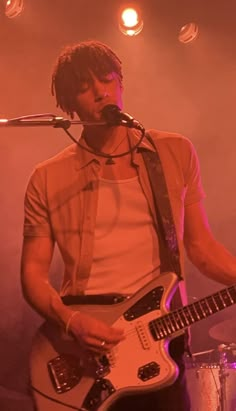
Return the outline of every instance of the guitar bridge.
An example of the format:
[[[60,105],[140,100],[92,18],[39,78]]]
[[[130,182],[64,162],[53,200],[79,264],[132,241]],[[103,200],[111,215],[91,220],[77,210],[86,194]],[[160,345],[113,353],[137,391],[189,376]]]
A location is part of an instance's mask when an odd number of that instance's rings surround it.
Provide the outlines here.
[[[80,382],[81,376],[81,368],[78,359],[72,355],[68,354],[62,354],[49,361],[47,365],[51,381],[54,388],[57,393],[60,394],[70,390]]]

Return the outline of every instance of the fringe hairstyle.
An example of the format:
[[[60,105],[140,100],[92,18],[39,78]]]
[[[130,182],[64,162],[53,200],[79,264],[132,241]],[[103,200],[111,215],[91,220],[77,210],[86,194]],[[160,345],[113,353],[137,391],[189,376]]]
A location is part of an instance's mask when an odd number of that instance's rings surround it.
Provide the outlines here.
[[[72,46],[67,46],[59,56],[54,69],[52,77],[51,90],[52,94],[56,99],[57,105],[73,119],[76,111],[76,96],[80,88],[81,83],[88,78],[88,70],[90,70],[99,78],[114,71],[118,76],[121,83],[123,78],[122,71],[122,63],[116,54],[106,45],[97,41],[92,40],[90,41],[85,41]]]

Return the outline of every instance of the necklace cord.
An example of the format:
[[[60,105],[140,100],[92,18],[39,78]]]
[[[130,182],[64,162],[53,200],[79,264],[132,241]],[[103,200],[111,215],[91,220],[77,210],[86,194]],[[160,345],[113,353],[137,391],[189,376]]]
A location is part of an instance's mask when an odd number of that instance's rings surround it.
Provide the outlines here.
[[[72,141],[78,145],[81,148],[87,151],[100,157],[113,159],[125,156],[135,151],[136,148],[138,148],[142,141],[145,135],[145,131],[144,127],[140,125],[139,129],[141,132],[141,136],[136,144],[127,151],[124,152],[119,154],[113,155],[105,153],[95,150],[90,149],[82,144],[68,131],[68,129],[63,128],[63,129]],[[116,151],[116,150],[123,141],[124,140],[122,140],[113,152]]]

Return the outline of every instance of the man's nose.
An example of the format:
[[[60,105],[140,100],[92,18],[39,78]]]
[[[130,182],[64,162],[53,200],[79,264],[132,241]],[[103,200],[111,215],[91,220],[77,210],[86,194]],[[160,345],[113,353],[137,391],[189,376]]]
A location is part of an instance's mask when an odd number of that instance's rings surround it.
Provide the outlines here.
[[[95,102],[97,102],[101,101],[109,95],[108,90],[107,92],[106,84],[103,83],[98,80],[97,79],[94,83],[94,90]]]

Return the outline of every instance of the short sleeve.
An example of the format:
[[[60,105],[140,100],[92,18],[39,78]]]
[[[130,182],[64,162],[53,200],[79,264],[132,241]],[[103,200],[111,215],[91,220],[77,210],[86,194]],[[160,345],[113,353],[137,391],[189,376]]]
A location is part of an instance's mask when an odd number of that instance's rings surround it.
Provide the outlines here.
[[[183,160],[184,168],[184,176],[186,192],[185,197],[185,207],[199,201],[205,198],[205,193],[202,184],[199,160],[195,149],[193,145],[189,140],[185,139],[184,142],[184,156]]]
[[[47,203],[45,177],[42,169],[36,169],[31,176],[26,189],[24,204],[24,227],[23,232],[24,236],[30,236],[53,237],[50,222]]]

